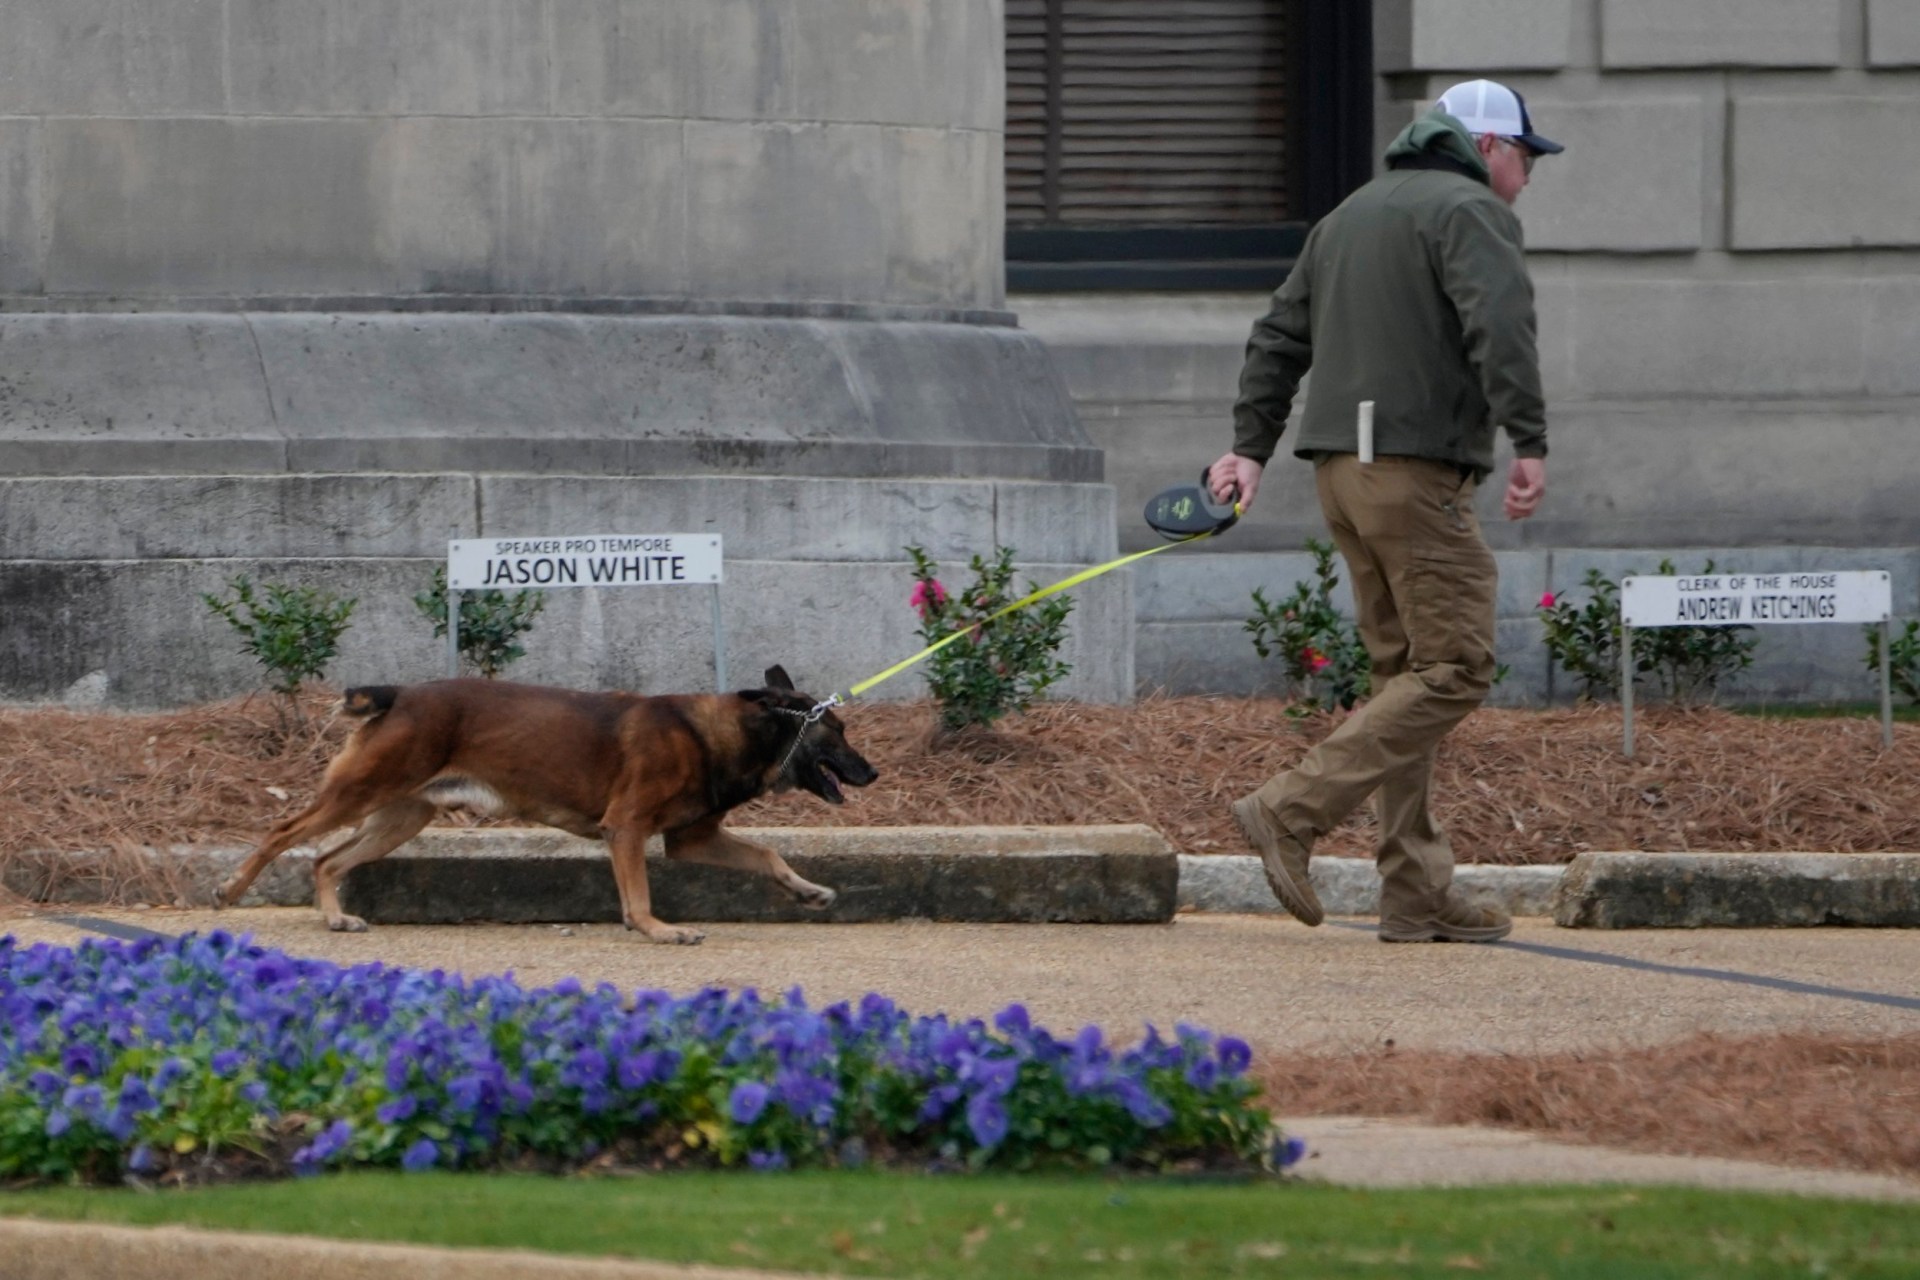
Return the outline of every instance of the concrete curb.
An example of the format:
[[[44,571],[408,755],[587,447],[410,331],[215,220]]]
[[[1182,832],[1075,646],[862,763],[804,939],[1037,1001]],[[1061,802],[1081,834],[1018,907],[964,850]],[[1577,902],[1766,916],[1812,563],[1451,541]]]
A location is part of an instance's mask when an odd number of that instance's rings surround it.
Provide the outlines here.
[[[1254,855],[1179,855],[1179,905],[1182,910],[1243,914],[1284,913],[1267,884],[1260,860]],[[1456,867],[1455,883],[1471,900],[1497,906],[1518,917],[1551,915],[1551,903],[1565,868],[1558,866],[1516,866],[1468,864]],[[1327,914],[1363,916],[1379,914],[1379,879],[1372,861],[1359,858],[1318,857],[1311,862],[1310,878]]]
[[[799,908],[768,882],[721,869],[666,861],[656,841],[648,861],[655,908],[667,920],[735,922],[932,920],[962,922],[1157,923],[1184,912],[1280,914],[1254,855],[1177,855],[1150,826],[1059,826],[738,829],[778,850],[802,876],[837,889],[840,899],[824,913]],[[1648,928],[1920,925],[1920,854],[1730,854],[1582,853],[1569,867],[1468,864],[1456,868],[1456,883],[1466,895],[1519,916],[1549,916],[1567,928]],[[617,920],[617,898],[603,845],[543,829],[448,828],[425,831],[403,850],[350,876],[342,896],[346,907],[375,923],[422,924],[475,920],[570,923]],[[50,905],[100,904],[109,869],[124,875],[129,854],[39,854],[7,859],[4,887],[28,900]],[[246,852],[239,848],[143,850],[152,881],[179,905],[204,905]],[[1378,913],[1379,885],[1371,860],[1325,857],[1312,863],[1313,885],[1331,915],[1370,916]],[[311,906],[313,850],[295,849],[270,866],[241,905]]]
[[[772,847],[803,877],[836,889],[839,898],[823,912],[800,907],[769,881],[721,868],[667,861],[657,840],[649,846],[649,879],[654,910],[668,921],[757,922],[817,921],[847,923],[908,919],[984,923],[1165,923],[1175,913],[1179,860],[1159,832],[1142,824],[1071,826],[730,829]],[[389,857],[350,874],[341,893],[344,908],[377,924],[429,924],[479,920],[513,923],[616,922],[621,918],[609,860],[604,845],[541,828],[429,829]],[[5,885],[28,900],[66,905],[99,903],[104,880],[93,873],[129,855],[39,855],[10,860]],[[156,883],[176,886],[180,905],[205,905],[247,851],[186,847],[143,853]],[[242,900],[241,906],[311,906],[313,850],[300,847],[276,860]]]
[[[175,1227],[132,1227],[0,1217],[0,1272],[9,1280],[95,1280],[110,1276],[139,1276],[143,1280],[255,1280],[269,1273],[276,1280],[389,1280],[398,1275],[420,1280],[771,1280],[789,1273],[619,1259],[579,1258],[523,1250],[449,1249],[263,1233],[217,1231]]]
[[[771,846],[804,878],[835,888],[839,897],[824,911],[801,907],[770,881],[725,869],[649,858],[649,878],[654,910],[669,921],[858,923],[907,919],[985,923],[1158,923],[1172,919],[1176,903],[1178,860],[1159,832],[1142,825],[1111,826],[962,828],[956,827],[734,829],[742,836]],[[610,860],[601,844],[559,834],[482,830],[446,832],[351,874],[342,891],[343,907],[373,923],[450,923],[471,918],[503,922],[617,922],[620,918]]]
[[[1667,928],[1817,926],[1920,927],[1920,854],[1777,854],[1612,852],[1580,854],[1568,868],[1554,902],[1554,922],[1569,928]]]

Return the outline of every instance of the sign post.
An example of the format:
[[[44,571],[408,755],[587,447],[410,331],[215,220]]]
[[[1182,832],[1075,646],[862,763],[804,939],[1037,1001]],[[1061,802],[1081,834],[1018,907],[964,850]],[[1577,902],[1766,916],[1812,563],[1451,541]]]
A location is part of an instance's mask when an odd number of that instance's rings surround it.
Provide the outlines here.
[[[1882,735],[1884,746],[1892,746],[1891,684],[1889,666],[1889,633],[1892,615],[1890,573],[1884,570],[1762,573],[1722,573],[1661,577],[1626,576],[1621,583],[1621,685],[1624,755],[1634,756],[1632,631],[1636,628],[1834,623],[1879,624],[1879,639]]]
[[[459,614],[462,592],[449,586],[446,595],[448,612],[447,627],[447,661],[449,678],[457,678],[459,674]]]
[[[1882,619],[1879,624],[1877,641],[1881,690],[1883,745],[1890,749],[1892,745],[1892,732],[1890,650],[1891,609],[1888,616]]]
[[[460,539],[448,543],[447,579],[449,675],[458,675],[458,614],[460,591],[603,586],[635,586],[710,585],[716,691],[726,690],[725,646],[719,595],[723,574],[723,546],[719,534],[622,534]]]

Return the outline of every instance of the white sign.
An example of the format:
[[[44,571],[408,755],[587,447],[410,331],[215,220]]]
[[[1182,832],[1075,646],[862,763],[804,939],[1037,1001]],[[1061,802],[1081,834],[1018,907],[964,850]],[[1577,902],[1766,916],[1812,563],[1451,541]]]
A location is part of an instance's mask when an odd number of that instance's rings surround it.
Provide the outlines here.
[[[1887,571],[1798,571],[1778,573],[1721,573],[1668,577],[1624,577],[1620,597],[1623,623],[1635,629],[1693,625],[1716,626],[1815,623],[1879,623],[1891,618],[1891,580]]]
[[[590,586],[713,584],[722,582],[722,540],[718,534],[612,534],[556,537],[521,537],[450,540],[446,581],[450,590],[547,588]]]

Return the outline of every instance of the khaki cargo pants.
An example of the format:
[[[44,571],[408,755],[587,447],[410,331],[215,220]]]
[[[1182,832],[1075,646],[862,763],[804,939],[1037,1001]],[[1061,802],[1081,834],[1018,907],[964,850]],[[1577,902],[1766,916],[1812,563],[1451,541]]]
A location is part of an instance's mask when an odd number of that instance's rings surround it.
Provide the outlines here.
[[[1383,457],[1363,466],[1354,455],[1334,454],[1317,464],[1316,479],[1323,512],[1350,574],[1358,625],[1372,664],[1372,697],[1293,769],[1270,780],[1255,794],[1277,823],[1308,848],[1373,794],[1378,796],[1377,868],[1382,879],[1381,917],[1420,916],[1438,908],[1452,881],[1452,847],[1428,810],[1431,773],[1438,741],[1485,699],[1493,677],[1497,570],[1474,511],[1475,482],[1450,464],[1417,458]]]

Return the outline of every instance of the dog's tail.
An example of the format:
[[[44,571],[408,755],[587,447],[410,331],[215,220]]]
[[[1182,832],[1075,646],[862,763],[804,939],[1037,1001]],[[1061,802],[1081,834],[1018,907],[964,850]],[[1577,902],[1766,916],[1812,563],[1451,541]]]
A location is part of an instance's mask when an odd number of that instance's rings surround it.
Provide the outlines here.
[[[399,686],[366,686],[348,689],[343,696],[341,710],[343,714],[356,717],[373,717],[387,712],[394,704],[400,691]]]

